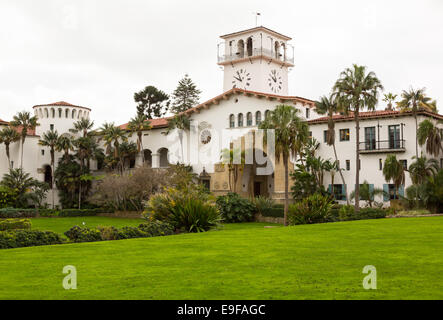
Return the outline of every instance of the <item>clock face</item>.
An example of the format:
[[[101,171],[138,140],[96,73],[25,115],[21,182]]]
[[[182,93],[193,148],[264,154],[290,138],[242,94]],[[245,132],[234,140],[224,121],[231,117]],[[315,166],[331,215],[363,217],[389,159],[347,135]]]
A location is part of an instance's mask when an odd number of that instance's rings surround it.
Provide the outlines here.
[[[272,69],[268,76],[268,84],[272,92],[277,93],[281,91],[282,89],[282,79],[281,75],[276,71],[278,70]]]
[[[250,85],[251,80],[251,76],[249,72],[248,73],[246,69],[239,69],[234,72],[233,78],[232,82],[233,88],[247,89]]]

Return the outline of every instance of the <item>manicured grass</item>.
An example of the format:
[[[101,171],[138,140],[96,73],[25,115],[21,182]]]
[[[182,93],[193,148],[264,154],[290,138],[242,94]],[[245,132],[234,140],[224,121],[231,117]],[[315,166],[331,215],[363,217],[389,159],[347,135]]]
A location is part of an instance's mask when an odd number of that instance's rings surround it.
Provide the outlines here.
[[[443,263],[443,217],[370,220],[289,227],[265,228],[261,225],[251,224],[228,225],[225,230],[196,234],[187,234],[164,237],[0,250],[0,299],[7,299],[443,299],[443,279],[441,275]],[[74,265],[78,270],[78,290],[64,290],[62,286],[62,268],[66,265]],[[363,290],[362,285],[363,276],[362,270],[365,265],[373,265],[377,268],[378,280],[378,290]]]
[[[81,226],[85,226],[91,228],[98,226],[114,226],[119,228],[125,226],[137,226],[147,220],[142,219],[119,218],[107,217],[98,217],[74,217],[52,218],[31,218],[32,229],[46,231],[53,231],[62,234],[68,230],[72,227],[76,225]]]

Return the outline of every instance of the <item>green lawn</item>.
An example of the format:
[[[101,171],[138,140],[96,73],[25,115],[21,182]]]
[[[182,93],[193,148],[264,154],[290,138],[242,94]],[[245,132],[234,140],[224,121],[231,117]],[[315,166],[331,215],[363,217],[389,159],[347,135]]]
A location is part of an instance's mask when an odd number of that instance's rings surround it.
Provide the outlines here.
[[[443,217],[369,220],[289,227],[263,228],[264,224],[249,224],[227,225],[224,230],[197,234],[187,234],[164,237],[0,250],[0,299],[443,299]],[[62,268],[66,265],[75,265],[78,273],[78,289],[66,291],[62,286]],[[364,265],[375,265],[378,275],[378,290],[364,290],[362,286]]]

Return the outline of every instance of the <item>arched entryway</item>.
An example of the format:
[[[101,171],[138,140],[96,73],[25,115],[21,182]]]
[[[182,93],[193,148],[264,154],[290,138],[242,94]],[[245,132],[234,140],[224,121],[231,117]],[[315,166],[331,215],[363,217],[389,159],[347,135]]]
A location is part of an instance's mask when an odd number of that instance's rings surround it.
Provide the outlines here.
[[[144,160],[144,164],[145,166],[152,167],[152,151],[148,149],[145,149],[143,152]]]
[[[160,168],[165,168],[169,166],[168,153],[169,152],[167,148],[162,148],[158,150],[159,158],[159,162]]]
[[[44,182],[48,184],[51,189],[52,189],[52,169],[50,165],[45,165],[43,169],[44,169]]]

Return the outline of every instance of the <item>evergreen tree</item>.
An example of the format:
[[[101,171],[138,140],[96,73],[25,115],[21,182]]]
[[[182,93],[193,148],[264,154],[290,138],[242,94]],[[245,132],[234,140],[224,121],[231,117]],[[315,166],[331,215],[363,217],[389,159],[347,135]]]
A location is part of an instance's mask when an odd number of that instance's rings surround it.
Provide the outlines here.
[[[174,114],[177,114],[185,111],[193,107],[198,104],[201,92],[202,91],[198,90],[191,78],[186,74],[184,78],[179,81],[178,85],[173,94],[173,100],[174,98],[173,104],[171,110]]]
[[[164,92],[160,90],[153,86],[146,86],[143,90],[138,92],[134,94],[134,99],[137,104],[137,115],[145,115],[149,119],[161,117],[165,115],[169,108],[170,103],[168,95]]]

